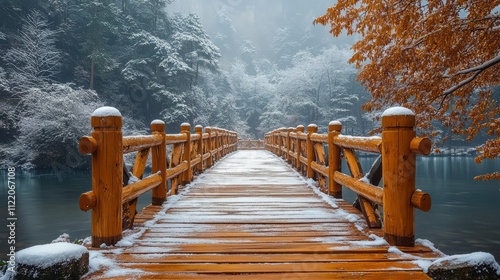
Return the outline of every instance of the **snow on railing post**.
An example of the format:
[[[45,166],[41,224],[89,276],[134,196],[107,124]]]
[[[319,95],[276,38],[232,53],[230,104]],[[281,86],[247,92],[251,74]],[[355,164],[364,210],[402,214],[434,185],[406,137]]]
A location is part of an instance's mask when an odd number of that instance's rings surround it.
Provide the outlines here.
[[[113,245],[122,239],[122,199],[123,177],[122,128],[122,115],[118,110],[112,107],[101,107],[93,112],[91,119],[91,124],[93,128],[91,136],[95,141],[97,148],[92,153],[92,191],[96,198],[96,204],[92,211],[92,227],[91,231],[92,239],[92,247],[98,248],[102,244]]]
[[[199,155],[203,158],[204,151],[203,150],[203,128],[201,125],[197,125],[196,127],[195,125],[195,133],[199,135],[197,156],[198,155]],[[197,167],[197,168],[200,173],[203,172],[203,160],[201,160]]]
[[[307,178],[314,178],[314,171],[312,167],[312,163],[315,159],[315,155],[313,145],[313,143],[310,138],[312,134],[317,132],[318,128],[316,124],[309,124],[307,128],[307,134],[308,132],[307,139]]]
[[[341,185],[334,181],[335,172],[341,172],[341,148],[334,144],[334,140],[341,132],[342,128],[342,124],[337,121],[333,121],[329,123],[328,130],[329,130],[328,137],[328,160],[329,166],[328,187],[328,194],[336,198],[342,198],[342,185]]]
[[[415,177],[416,155],[411,150],[410,145],[416,134],[414,130],[415,122],[415,115],[411,110],[401,107],[394,107],[385,111],[382,116],[382,161],[383,183],[384,231],[384,237],[390,245],[401,246],[414,246],[415,239],[414,216],[414,211],[411,201],[412,196],[415,191]]]
[[[183,160],[188,163],[187,164],[188,167],[186,171],[182,173],[181,180],[182,185],[186,185],[190,183],[191,181],[192,176],[191,159],[191,133],[190,131],[191,127],[189,123],[183,123],[180,127],[180,133],[182,134],[186,134],[187,138],[186,137],[186,142],[184,143],[183,156]]]
[[[166,136],[165,131],[166,127],[164,122],[160,120],[154,120],[150,125],[151,130],[153,135],[158,134],[162,136],[162,142],[160,146],[152,147],[152,173],[161,172],[162,181],[160,185],[153,189],[152,194],[152,205],[162,205],[166,198],[167,189],[166,178]]]

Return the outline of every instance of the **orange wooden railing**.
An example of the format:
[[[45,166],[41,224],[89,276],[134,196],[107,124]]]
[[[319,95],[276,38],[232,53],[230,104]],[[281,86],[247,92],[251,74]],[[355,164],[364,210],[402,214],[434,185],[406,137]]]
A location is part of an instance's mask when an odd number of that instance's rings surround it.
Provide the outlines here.
[[[193,135],[189,124],[181,124],[180,134],[165,134],[165,122],[157,120],[153,121],[150,126],[152,134],[147,135],[122,137],[122,117],[119,111],[110,107],[104,107],[96,110],[92,115],[91,122],[93,129],[91,136],[82,137],[79,144],[79,149],[82,154],[92,154],[92,191],[86,192],[80,196],[80,209],[84,211],[92,210],[92,247],[99,247],[103,244],[114,245],[122,238],[122,230],[132,227],[135,214],[135,207],[138,197],[152,189],[152,205],[162,205],[168,195],[176,194],[179,183],[185,185],[192,181],[194,174],[202,172],[216,161],[237,149],[237,133],[222,129],[206,127],[204,132],[202,126],[196,126]],[[131,171],[124,167],[123,155],[137,151],[136,159]],[[151,163],[152,171],[150,176],[143,178],[149,155],[151,155]],[[167,158],[167,150],[171,151]]]
[[[238,144],[238,150],[260,150],[265,148],[264,144],[264,140],[247,140],[239,139]]]
[[[328,134],[318,134],[318,127],[314,125],[309,125],[305,134],[303,125],[296,128],[284,128],[275,130],[265,135],[265,141],[266,149],[283,158],[291,164],[305,176],[317,180],[320,190],[336,198],[342,198],[342,185],[357,193],[358,198],[355,204],[363,213],[370,228],[383,227],[384,235],[389,244],[400,246],[414,246],[415,241],[414,214],[414,207],[424,211],[429,211],[431,206],[431,199],[429,195],[415,188],[416,154],[429,155],[431,148],[431,141],[427,138],[417,138],[414,130],[415,118],[414,113],[405,108],[398,107],[389,109],[382,115],[382,125],[383,131],[381,137],[358,137],[341,135],[342,124],[338,122],[331,122],[328,127]],[[365,176],[355,152],[356,150],[365,152],[381,154],[370,171]],[[350,176],[341,172],[341,159],[345,159],[350,170]],[[378,206],[383,206],[383,220],[377,210]],[[383,188],[378,187],[380,180],[383,180]]]

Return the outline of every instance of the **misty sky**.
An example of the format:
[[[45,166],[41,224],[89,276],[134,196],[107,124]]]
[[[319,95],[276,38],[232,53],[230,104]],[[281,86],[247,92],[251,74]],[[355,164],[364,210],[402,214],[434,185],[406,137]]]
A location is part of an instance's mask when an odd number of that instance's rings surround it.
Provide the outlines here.
[[[315,18],[325,13],[327,8],[335,2],[331,0],[316,0],[314,1],[302,0],[194,0],[177,0],[166,8],[171,12],[179,12],[186,13],[193,11],[199,15],[205,28],[212,38],[217,32],[217,27],[218,21],[217,12],[226,6],[229,12],[234,27],[236,31],[236,35],[241,41],[250,39],[256,48],[257,56],[261,58],[270,55],[269,49],[277,28],[287,27],[293,29],[305,30],[309,28],[309,32],[314,34],[322,39],[319,49],[326,47],[333,44],[346,48],[352,44],[353,38],[351,37],[334,38],[328,31],[329,29],[320,25],[314,26],[312,23]]]

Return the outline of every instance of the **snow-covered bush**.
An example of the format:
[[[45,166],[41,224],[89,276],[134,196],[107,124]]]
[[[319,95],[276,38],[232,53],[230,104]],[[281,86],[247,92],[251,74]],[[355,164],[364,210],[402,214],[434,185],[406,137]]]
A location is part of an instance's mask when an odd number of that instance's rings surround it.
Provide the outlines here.
[[[81,166],[84,162],[84,158],[73,158],[80,156],[76,151],[79,137],[87,134],[91,131],[90,122],[90,116],[95,109],[103,105],[95,92],[90,90],[74,89],[69,84],[54,84],[43,88],[32,88],[23,97],[17,108],[16,115],[18,119],[17,125],[19,132],[19,137],[9,148],[9,158],[16,163],[28,169],[32,167],[43,168],[50,168],[56,162],[72,168]]]

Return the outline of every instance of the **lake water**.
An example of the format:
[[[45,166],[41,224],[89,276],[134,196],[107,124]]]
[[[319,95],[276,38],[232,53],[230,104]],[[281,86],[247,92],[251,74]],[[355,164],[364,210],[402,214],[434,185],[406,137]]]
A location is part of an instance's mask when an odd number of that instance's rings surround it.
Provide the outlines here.
[[[500,181],[479,182],[471,179],[477,175],[500,170],[500,158],[481,165],[475,164],[472,157],[419,157],[417,163],[417,187],[430,194],[432,198],[432,210],[426,213],[416,210],[416,237],[430,240],[446,254],[459,254],[480,251],[491,252],[500,262],[500,220],[498,216],[500,212]],[[44,175],[24,174],[17,172],[16,180],[16,250],[39,244],[48,243],[63,233],[68,233],[73,240],[90,236],[90,212],[81,212],[78,205],[80,194],[91,189],[91,180],[88,172],[74,174],[60,180],[54,175]],[[0,173],[1,186],[0,203],[0,218],[7,225],[7,176],[5,170]],[[6,259],[8,246],[6,237],[9,233],[6,226],[0,226],[0,259]],[[150,203],[151,195],[147,194],[140,198],[140,208]],[[361,158],[361,165],[367,170],[374,158]],[[352,193],[345,192],[345,199],[351,201],[353,197]]]

